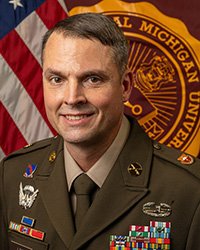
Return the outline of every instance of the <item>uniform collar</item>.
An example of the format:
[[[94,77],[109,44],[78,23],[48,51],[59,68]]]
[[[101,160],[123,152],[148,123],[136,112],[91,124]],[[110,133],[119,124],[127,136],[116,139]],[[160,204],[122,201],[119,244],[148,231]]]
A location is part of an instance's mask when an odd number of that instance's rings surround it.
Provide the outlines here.
[[[130,124],[127,118],[124,116],[118,133],[112,144],[96,163],[93,165],[91,169],[87,171],[87,175],[101,188],[104,182],[120,153],[128,137],[128,136],[130,129]],[[65,168],[67,179],[68,187],[69,191],[73,182],[76,177],[80,175],[83,171],[80,168],[67,150],[65,146],[64,148],[64,152]]]

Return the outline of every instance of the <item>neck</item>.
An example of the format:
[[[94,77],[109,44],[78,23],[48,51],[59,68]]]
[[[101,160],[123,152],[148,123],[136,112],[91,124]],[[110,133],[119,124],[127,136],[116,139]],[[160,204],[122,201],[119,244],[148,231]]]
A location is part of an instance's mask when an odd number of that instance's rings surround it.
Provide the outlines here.
[[[98,141],[91,143],[91,145],[85,144],[87,143],[82,143],[82,145],[78,144],[74,144],[65,142],[65,145],[68,151],[73,158],[79,166],[84,172],[88,171],[100,158],[106,151],[110,146],[114,140],[116,136],[115,134],[115,137],[110,140],[106,137],[104,141],[98,142]]]
[[[99,151],[99,149],[97,153],[97,151],[93,149],[89,150],[84,150],[79,148],[81,147],[71,146],[67,146],[67,149],[73,158],[79,166],[84,172],[88,171],[98,160],[103,154],[106,150],[104,151]]]

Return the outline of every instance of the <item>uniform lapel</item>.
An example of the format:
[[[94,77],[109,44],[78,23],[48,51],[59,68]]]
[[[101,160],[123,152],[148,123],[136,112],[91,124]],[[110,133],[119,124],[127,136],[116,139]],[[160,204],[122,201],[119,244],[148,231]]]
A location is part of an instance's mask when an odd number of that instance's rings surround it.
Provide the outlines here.
[[[67,184],[65,172],[64,168],[63,147],[62,140],[58,137],[53,142],[50,150],[44,158],[45,158],[43,163],[34,179],[37,186],[39,188],[41,197],[48,214],[54,226],[60,237],[68,248],[74,234],[74,227],[68,193],[67,188]],[[49,156],[51,156],[51,160],[49,160]]]
[[[132,127],[131,135],[116,163],[96,197],[89,210],[80,229],[76,234],[72,242],[71,249],[77,249],[103,230],[117,220],[120,216],[124,214],[148,193],[148,182],[151,163],[152,155],[152,144],[150,139],[146,136],[137,123]],[[138,176],[131,175],[127,167],[134,163],[139,163],[142,167],[142,174]]]

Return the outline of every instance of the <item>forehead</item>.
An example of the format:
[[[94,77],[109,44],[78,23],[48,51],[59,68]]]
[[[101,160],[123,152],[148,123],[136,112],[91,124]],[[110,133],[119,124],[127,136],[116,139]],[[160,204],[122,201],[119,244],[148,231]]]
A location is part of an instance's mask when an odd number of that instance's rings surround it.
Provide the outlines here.
[[[102,70],[110,72],[111,69],[117,72],[117,66],[114,59],[112,48],[108,46],[103,45],[100,41],[83,38],[71,37],[67,36],[66,38],[63,34],[59,33],[53,33],[49,38],[46,44],[43,57],[43,71],[47,68],[51,68],[56,69],[63,72],[70,71],[74,71],[78,72],[91,69]]]
[[[92,53],[98,54],[103,56],[107,54],[107,56],[111,56],[113,54],[112,51],[112,47],[103,45],[100,41],[93,39],[81,38],[77,37],[65,36],[61,33],[54,32],[49,38],[46,44],[44,51],[44,58],[45,60],[45,56],[49,56],[53,53],[57,54],[57,55],[61,56],[65,55],[70,56],[76,55],[76,56],[85,54],[85,56],[89,55],[87,56],[94,54]]]

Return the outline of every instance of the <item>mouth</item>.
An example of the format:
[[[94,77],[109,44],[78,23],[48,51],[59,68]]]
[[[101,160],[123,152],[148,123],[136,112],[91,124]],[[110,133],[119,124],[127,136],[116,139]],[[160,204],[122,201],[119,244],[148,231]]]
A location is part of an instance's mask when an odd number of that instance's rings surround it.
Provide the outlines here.
[[[89,117],[90,115],[91,117],[91,114],[87,115],[89,114],[86,114],[82,115],[66,115],[65,118],[70,121],[76,121],[84,119]]]

